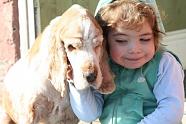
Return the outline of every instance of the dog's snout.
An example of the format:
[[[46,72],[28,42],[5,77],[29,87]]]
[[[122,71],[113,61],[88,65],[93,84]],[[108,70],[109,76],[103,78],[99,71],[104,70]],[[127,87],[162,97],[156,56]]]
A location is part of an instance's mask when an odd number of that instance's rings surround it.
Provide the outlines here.
[[[85,62],[82,67],[83,75],[85,79],[86,79],[89,84],[93,84],[97,79],[98,69],[96,65],[93,61],[94,60],[89,60],[85,61]]]
[[[86,78],[89,83],[90,81],[90,83],[95,81],[97,76],[97,74],[95,73],[91,73],[87,75]]]

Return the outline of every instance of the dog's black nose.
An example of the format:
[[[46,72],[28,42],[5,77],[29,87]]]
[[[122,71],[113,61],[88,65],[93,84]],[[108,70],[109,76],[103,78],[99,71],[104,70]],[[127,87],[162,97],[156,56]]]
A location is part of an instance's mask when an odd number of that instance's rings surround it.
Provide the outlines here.
[[[86,76],[87,81],[90,82],[90,83],[95,81],[96,80],[96,76],[98,76],[94,73],[90,73],[90,74]]]

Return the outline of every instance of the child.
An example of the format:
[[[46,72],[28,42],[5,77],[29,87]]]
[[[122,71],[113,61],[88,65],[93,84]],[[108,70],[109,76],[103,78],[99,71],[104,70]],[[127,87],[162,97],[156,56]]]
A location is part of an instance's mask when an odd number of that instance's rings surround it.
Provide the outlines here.
[[[109,59],[110,66],[115,75],[116,90],[113,93],[103,96],[93,89],[89,88],[82,91],[78,91],[70,84],[70,99],[73,111],[81,120],[88,121],[92,121],[99,117],[101,123],[104,124],[179,124],[182,118],[184,107],[183,109],[184,104],[183,71],[181,65],[174,56],[169,52],[167,52],[161,48],[159,39],[161,33],[158,28],[155,12],[151,6],[145,3],[134,0],[119,0],[111,1],[112,2],[103,6],[98,12],[97,19],[102,27],[107,44],[110,61]]]

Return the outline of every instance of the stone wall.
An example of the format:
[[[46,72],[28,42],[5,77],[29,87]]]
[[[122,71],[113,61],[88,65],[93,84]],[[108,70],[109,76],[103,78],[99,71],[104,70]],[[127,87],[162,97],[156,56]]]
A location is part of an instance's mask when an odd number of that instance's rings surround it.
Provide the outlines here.
[[[19,35],[19,31],[18,12],[18,0],[0,0],[0,92],[2,88],[2,83],[5,75],[10,66],[16,62],[20,57],[20,50]]]

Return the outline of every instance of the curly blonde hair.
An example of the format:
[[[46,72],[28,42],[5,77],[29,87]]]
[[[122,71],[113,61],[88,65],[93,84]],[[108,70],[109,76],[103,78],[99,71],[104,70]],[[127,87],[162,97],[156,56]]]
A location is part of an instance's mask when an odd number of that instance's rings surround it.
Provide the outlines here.
[[[126,29],[138,30],[141,28],[145,21],[147,21],[150,25],[152,29],[154,37],[155,42],[154,43],[156,51],[159,48],[160,44],[161,31],[159,30],[156,16],[155,11],[149,4],[143,2],[139,2],[139,0],[116,0],[111,3],[108,4],[100,9],[96,18],[102,28],[104,33],[104,37],[106,38],[109,30],[120,26],[121,27],[128,28]]]

